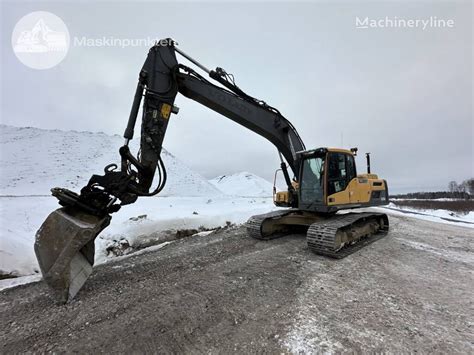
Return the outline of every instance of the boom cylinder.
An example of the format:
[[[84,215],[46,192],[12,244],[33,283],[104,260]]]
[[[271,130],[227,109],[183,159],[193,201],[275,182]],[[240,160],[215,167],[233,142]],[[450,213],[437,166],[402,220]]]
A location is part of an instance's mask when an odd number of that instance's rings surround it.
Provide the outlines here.
[[[124,137],[127,141],[125,142],[128,143],[128,139],[129,140],[133,139],[135,125],[143,93],[143,86],[140,79],[137,85],[137,87],[135,93],[131,110],[128,121],[127,126],[124,133]]]

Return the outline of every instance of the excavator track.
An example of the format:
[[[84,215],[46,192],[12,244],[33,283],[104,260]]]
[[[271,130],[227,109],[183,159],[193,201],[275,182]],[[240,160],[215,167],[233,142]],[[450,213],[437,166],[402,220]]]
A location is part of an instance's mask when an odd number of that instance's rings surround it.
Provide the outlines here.
[[[252,238],[262,240],[268,240],[278,238],[283,236],[291,232],[289,226],[287,226],[288,231],[284,232],[283,231],[275,232],[269,234],[262,232],[262,227],[266,221],[278,219],[292,213],[292,210],[285,210],[281,211],[275,211],[264,214],[252,216],[246,223],[246,227],[248,235]]]
[[[311,222],[306,225],[306,237],[308,246],[310,250],[317,254],[339,259],[343,258],[382,238],[387,234],[389,227],[388,217],[382,213],[346,213],[348,214],[335,215],[328,217],[323,217],[319,216],[320,220]],[[302,233],[301,226],[289,224],[289,220],[286,216],[302,213],[296,209],[289,210],[276,211],[260,215],[252,216],[246,224],[247,233],[250,237],[260,240],[268,240],[278,238],[293,233]]]
[[[387,216],[381,213],[351,213],[342,215],[323,221],[312,224],[308,229],[307,234],[307,243],[310,250],[317,254],[324,255],[333,258],[341,259],[370,244],[384,237],[387,233],[389,228],[389,224]],[[348,239],[343,242],[344,236]]]

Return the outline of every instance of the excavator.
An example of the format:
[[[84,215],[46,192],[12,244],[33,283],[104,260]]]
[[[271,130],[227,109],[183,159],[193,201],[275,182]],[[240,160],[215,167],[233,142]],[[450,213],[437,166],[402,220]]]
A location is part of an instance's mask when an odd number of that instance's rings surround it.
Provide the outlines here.
[[[315,253],[334,258],[341,258],[386,235],[389,227],[387,214],[372,212],[352,212],[347,210],[387,204],[389,199],[387,182],[370,172],[370,159],[367,153],[368,173],[357,174],[355,162],[356,149],[325,148],[307,149],[294,126],[275,108],[263,101],[249,95],[238,87],[233,76],[220,67],[210,70],[177,47],[173,40],[165,39],[155,43],[149,51],[140,73],[127,126],[124,133],[125,143],[119,150],[121,167],[114,163],[106,166],[102,175],[93,175],[79,193],[62,188],[52,188],[52,195],[57,198],[61,207],[51,213],[37,231],[34,248],[43,277],[57,303],[66,303],[76,295],[92,272],[94,261],[94,240],[110,223],[113,214],[123,206],[136,202],[138,198],[156,196],[164,188],[167,178],[166,170],[160,155],[165,134],[172,114],[178,114],[179,108],[174,104],[178,93],[218,113],[267,139],[277,148],[281,163],[279,169],[287,187],[286,191],[273,191],[275,205],[282,208],[270,213],[251,217],[245,225],[249,237],[266,240],[297,232],[306,234],[308,248]],[[140,147],[136,155],[132,154],[128,144],[133,137],[140,106],[142,106],[141,118]],[[209,75],[208,80],[192,68],[178,62],[178,54]]]

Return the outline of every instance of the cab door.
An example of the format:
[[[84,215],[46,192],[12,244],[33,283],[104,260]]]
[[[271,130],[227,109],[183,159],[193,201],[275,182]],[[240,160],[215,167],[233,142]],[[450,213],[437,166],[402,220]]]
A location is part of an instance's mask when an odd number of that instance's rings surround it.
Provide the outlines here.
[[[357,183],[354,157],[350,154],[339,152],[330,152],[328,156],[328,163],[327,167],[328,171],[327,177],[328,205],[336,205],[349,204],[357,201],[358,198],[357,193]]]
[[[347,188],[348,183],[347,179],[346,158],[346,154],[337,152],[331,152],[328,154],[327,169],[327,191],[328,205],[335,205],[346,204],[350,203],[349,192]]]
[[[356,168],[354,156],[346,153],[346,171],[348,184],[349,198],[351,204],[355,203],[359,203],[359,182],[357,178]]]

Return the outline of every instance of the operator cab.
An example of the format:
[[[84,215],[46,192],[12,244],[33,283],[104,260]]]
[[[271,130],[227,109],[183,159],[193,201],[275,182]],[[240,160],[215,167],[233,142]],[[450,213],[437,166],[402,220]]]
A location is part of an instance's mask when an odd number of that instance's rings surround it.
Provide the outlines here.
[[[274,194],[274,201],[277,206],[292,206],[307,211],[314,211],[324,213],[331,213],[341,209],[355,208],[366,206],[383,205],[388,203],[388,192],[386,180],[378,179],[378,176],[370,173],[357,175],[355,158],[357,147],[350,150],[335,148],[320,148],[312,150],[299,152],[298,156],[301,161],[300,180],[293,184],[297,194],[297,204],[291,198],[289,192],[279,192]]]
[[[345,191],[350,183],[357,176],[354,155],[357,149],[350,150],[330,148],[321,148],[313,150],[302,152],[300,156],[302,160],[300,176],[299,197],[299,209],[314,210],[324,212],[329,212],[335,208],[328,208],[328,202],[335,202],[335,197],[326,198],[329,196]],[[338,203],[350,203],[349,199],[339,199]]]

